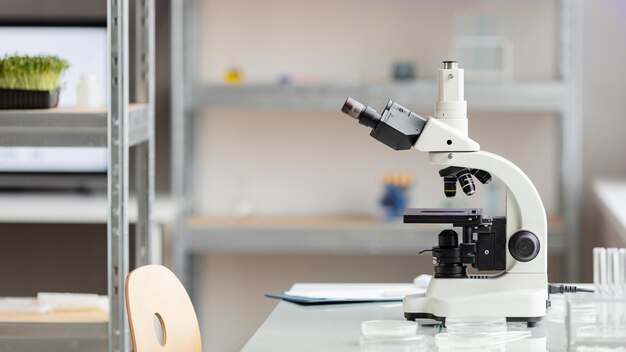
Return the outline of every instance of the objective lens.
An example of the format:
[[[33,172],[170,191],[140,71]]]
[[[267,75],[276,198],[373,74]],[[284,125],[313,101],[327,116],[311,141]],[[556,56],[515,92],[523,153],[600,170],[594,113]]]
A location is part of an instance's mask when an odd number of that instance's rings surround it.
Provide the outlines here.
[[[444,176],[444,193],[446,197],[451,198],[455,196],[456,194],[456,183],[457,181],[455,176],[449,175],[451,176]]]
[[[471,174],[468,169],[462,169],[457,175],[457,180],[458,180],[461,187],[465,194],[469,196],[473,195],[475,192],[475,185],[472,178]]]
[[[492,179],[491,175],[486,171],[478,169],[471,169],[471,172],[474,177],[483,184],[488,184]]]

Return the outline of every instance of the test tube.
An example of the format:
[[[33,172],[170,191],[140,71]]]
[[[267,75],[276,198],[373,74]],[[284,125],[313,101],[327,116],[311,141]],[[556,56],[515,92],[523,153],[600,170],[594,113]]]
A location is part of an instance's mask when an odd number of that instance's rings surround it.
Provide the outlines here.
[[[620,289],[622,293],[626,293],[626,248],[620,248],[619,251],[619,269],[620,267],[619,283]]]
[[[607,257],[607,291],[611,294],[618,294],[621,289],[620,284],[620,279],[621,271],[619,267],[619,253],[617,248],[608,248],[606,253]]]
[[[621,271],[620,274],[620,295],[626,295],[626,248],[619,248],[619,267]],[[621,305],[621,312],[619,313],[620,321],[621,326],[624,326],[625,322],[626,314],[626,304],[622,302]]]
[[[606,268],[606,249],[601,247],[597,247],[593,249],[594,276],[594,280],[595,292],[601,294],[605,293],[606,289],[606,279],[607,275]]]

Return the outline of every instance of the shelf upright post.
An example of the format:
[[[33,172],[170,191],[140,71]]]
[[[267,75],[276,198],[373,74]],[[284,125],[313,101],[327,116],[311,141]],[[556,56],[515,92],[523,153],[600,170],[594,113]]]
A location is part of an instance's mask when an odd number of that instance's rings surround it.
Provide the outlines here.
[[[582,70],[582,43],[582,13],[580,0],[559,0],[560,43],[559,72],[566,88],[561,115],[561,139],[562,146],[561,169],[561,198],[565,224],[565,231],[567,247],[565,253],[565,282],[578,282],[579,278],[580,238],[580,220],[582,197],[583,172],[582,167],[582,99],[581,92]]]
[[[184,5],[183,0],[171,0],[170,18],[171,34],[170,32],[171,52],[171,108],[170,113],[171,127],[171,185],[172,193],[176,206],[176,223],[172,241],[172,268],[182,282],[186,285],[185,271],[186,273],[184,247],[184,211],[183,206],[184,198],[183,194],[184,182],[184,176],[182,171],[184,167],[184,117],[185,113],[184,102],[184,70],[183,66],[184,58],[184,32],[183,28],[184,18]]]
[[[129,189],[128,185],[129,175],[129,50],[128,41],[129,5],[127,0],[107,0],[108,18],[108,31],[110,62],[110,94],[107,119],[108,127],[108,171],[107,175],[108,189],[108,220],[107,233],[108,255],[108,293],[110,308],[108,328],[108,348],[110,352],[124,352],[130,350],[130,342],[125,305],[125,280],[129,267],[129,230],[127,213]]]
[[[135,60],[136,64],[135,75],[135,95],[137,102],[147,103],[148,125],[148,138],[133,148],[135,163],[135,187],[137,196],[138,214],[135,239],[135,267],[154,263],[152,243],[152,206],[154,198],[155,158],[154,130],[155,64],[155,27],[154,0],[136,0],[136,41]]]
[[[171,78],[172,82],[171,97],[171,123],[172,167],[171,184],[173,196],[177,205],[177,221],[173,237],[172,268],[182,282],[190,289],[189,271],[186,236],[187,230],[186,222],[187,216],[191,213],[193,205],[192,189],[194,183],[195,163],[193,157],[194,137],[192,109],[190,102],[195,53],[193,51],[195,20],[193,0],[173,0],[171,4]]]

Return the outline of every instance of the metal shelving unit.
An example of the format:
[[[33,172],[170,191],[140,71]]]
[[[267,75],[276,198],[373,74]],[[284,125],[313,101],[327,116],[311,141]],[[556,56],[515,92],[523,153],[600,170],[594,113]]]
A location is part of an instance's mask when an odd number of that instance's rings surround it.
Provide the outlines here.
[[[208,223],[203,226],[190,226],[186,221],[192,216],[193,180],[196,165],[193,147],[194,114],[201,109],[212,107],[295,109],[337,110],[348,95],[374,106],[383,106],[390,97],[410,104],[413,109],[431,111],[436,92],[435,81],[373,85],[328,85],[306,86],[252,85],[231,86],[198,84],[195,79],[196,41],[196,0],[179,1],[172,6],[172,70],[173,77],[172,92],[172,154],[179,167],[173,167],[173,188],[181,204],[179,230],[174,242],[173,265],[179,276],[185,279],[189,254],[225,248],[232,251],[236,247],[244,250],[248,248],[246,240],[253,240],[250,229],[235,226],[225,230]],[[562,236],[550,237],[550,246],[556,243],[565,257],[566,279],[574,283],[578,277],[579,216],[581,207],[582,171],[581,161],[582,125],[580,98],[581,0],[558,0],[558,57],[559,80],[538,82],[517,82],[509,84],[466,84],[465,93],[471,111],[493,112],[556,113],[561,125],[560,150],[561,210],[563,217]],[[237,242],[236,246],[226,244],[225,232],[231,233],[230,241]],[[267,232],[260,230],[255,233],[261,235]]]
[[[108,114],[108,136],[109,154],[108,190],[109,206],[108,229],[108,261],[110,313],[109,318],[109,351],[129,351],[131,346],[125,307],[125,280],[129,270],[129,223],[127,213],[129,193],[129,153],[132,140],[130,132],[131,121],[130,117],[129,100],[130,91],[129,82],[130,73],[129,66],[130,53],[129,46],[129,2],[122,0],[108,0],[108,23],[111,59],[110,64],[110,96]],[[151,263],[151,215],[154,196],[154,69],[154,54],[155,32],[154,0],[137,0],[136,7],[135,94],[136,100],[148,105],[148,117],[146,126],[148,140],[133,147],[136,164],[135,188],[137,193],[139,218],[136,225],[135,264],[139,266]]]
[[[257,85],[227,86],[221,85],[200,85],[193,88],[193,108],[198,110],[209,107],[294,108],[307,108],[336,111],[338,106],[342,105],[348,95],[360,101],[367,101],[370,106],[384,106],[389,97],[410,104],[410,108],[417,110],[431,111],[436,97],[437,87],[435,81],[416,81],[418,82],[371,85],[327,85],[301,86]],[[521,112],[561,112],[566,89],[562,82],[533,82],[531,83],[497,84],[465,84],[466,98],[472,111]]]
[[[136,228],[136,266],[152,263],[150,238],[154,192],[154,28],[154,0],[136,0],[136,83],[134,89],[137,103],[130,105],[129,66],[129,0],[108,0],[108,30],[110,61],[110,95],[108,109],[84,109],[62,108],[42,110],[0,111],[0,146],[65,147],[89,146],[94,147],[108,147],[109,156],[108,165],[108,291],[110,306],[107,334],[109,352],[130,351],[130,339],[125,309],[124,284],[129,268],[129,222],[128,217],[129,195],[129,154],[133,152],[135,160],[135,186],[137,195],[138,213]]]

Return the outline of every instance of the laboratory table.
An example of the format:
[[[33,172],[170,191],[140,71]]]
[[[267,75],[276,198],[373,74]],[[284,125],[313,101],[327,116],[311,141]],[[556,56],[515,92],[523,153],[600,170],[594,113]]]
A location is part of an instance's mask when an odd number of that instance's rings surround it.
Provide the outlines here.
[[[363,321],[374,320],[394,320],[403,319],[402,304],[398,302],[388,303],[369,303],[303,306],[287,302],[282,300],[244,347],[242,351],[248,352],[257,351],[271,351],[275,352],[288,351],[340,351],[345,352],[362,350],[359,344],[360,334],[360,325]],[[509,343],[505,346],[507,351],[564,351],[565,333],[565,326],[561,317],[555,317],[553,312],[549,312],[550,319],[544,319],[537,327],[530,329],[532,333],[531,337]],[[434,346],[434,340],[431,336],[439,332],[439,327],[423,325],[419,327],[421,332],[428,335],[429,343]],[[526,329],[525,324],[511,323],[507,325],[510,330],[521,330]],[[300,290],[302,285],[295,284],[291,290]],[[563,298],[555,295],[553,299],[558,300]],[[431,345],[431,350],[436,351]]]

